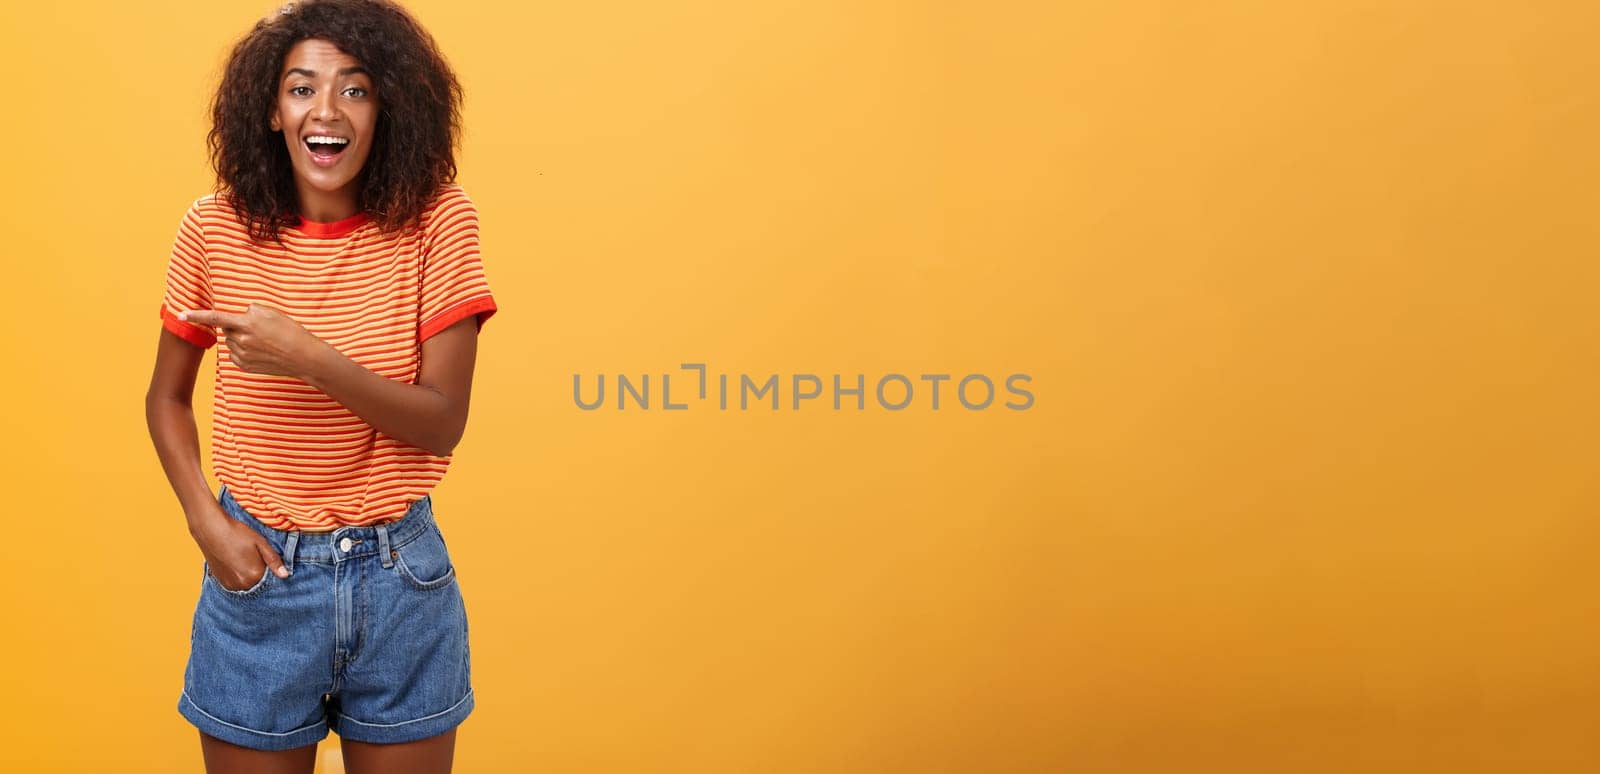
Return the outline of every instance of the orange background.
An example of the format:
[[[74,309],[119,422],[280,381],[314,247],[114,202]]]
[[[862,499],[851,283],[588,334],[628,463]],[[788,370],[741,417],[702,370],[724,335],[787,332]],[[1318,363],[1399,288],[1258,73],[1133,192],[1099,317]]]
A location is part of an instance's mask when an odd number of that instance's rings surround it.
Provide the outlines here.
[[[434,501],[457,563],[472,625],[477,709],[460,731],[456,770],[594,772],[1580,772],[1600,768],[1600,626],[1594,615],[1596,376],[1596,11],[1586,3],[710,3],[558,4],[413,2],[468,88],[460,180],[480,207],[485,268],[502,309],[483,332],[469,430]],[[205,158],[206,102],[229,44],[273,3],[8,4],[0,10],[8,184],[2,196],[5,462],[3,769],[200,771],[196,734],[175,711],[201,565],[142,418],[165,264],[183,209],[211,185]],[[945,391],[940,409],[833,411],[827,398],[801,410],[578,411],[572,375],[661,373],[705,361],[713,374],[988,374],[1030,373],[1033,409],[966,411]],[[211,354],[196,395],[208,439]]]

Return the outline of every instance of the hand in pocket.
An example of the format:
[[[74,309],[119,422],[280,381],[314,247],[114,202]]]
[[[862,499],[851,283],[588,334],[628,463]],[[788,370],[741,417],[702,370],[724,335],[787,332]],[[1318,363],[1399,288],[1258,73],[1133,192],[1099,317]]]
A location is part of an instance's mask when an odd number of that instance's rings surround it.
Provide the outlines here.
[[[288,572],[281,559],[265,538],[246,525],[228,516],[218,504],[215,517],[202,520],[203,527],[196,530],[194,536],[212,576],[223,589],[231,591],[244,591],[256,586],[269,566],[279,578],[288,577]]]

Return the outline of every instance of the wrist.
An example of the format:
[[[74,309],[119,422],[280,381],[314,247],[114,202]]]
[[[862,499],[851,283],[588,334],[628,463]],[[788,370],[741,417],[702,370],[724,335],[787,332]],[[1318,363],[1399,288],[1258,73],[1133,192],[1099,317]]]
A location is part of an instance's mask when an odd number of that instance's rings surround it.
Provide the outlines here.
[[[203,508],[196,511],[186,512],[186,518],[188,529],[192,537],[197,539],[227,519],[226,515],[221,512],[220,507],[214,508]]]
[[[297,375],[299,379],[316,388],[322,389],[334,364],[331,356],[339,353],[325,341],[319,338],[308,344],[304,357],[298,358],[301,365],[301,373]]]

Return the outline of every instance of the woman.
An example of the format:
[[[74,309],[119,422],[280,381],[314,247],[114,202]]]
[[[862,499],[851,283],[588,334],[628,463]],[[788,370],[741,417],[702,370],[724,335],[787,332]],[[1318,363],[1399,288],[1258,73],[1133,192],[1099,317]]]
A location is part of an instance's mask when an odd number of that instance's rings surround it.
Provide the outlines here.
[[[215,192],[195,201],[182,218],[167,271],[160,341],[146,408],[152,440],[205,563],[179,712],[198,728],[208,771],[312,772],[317,742],[331,730],[340,735],[348,772],[449,772],[457,726],[473,709],[465,604],[428,494],[441,479],[465,427],[479,328],[497,310],[479,259],[476,210],[454,178],[461,88],[428,33],[392,2],[326,0],[286,5],[236,43],[213,101],[209,144],[218,182]],[[203,475],[191,397],[204,351],[218,345],[213,411],[213,472],[223,486],[214,497]]]

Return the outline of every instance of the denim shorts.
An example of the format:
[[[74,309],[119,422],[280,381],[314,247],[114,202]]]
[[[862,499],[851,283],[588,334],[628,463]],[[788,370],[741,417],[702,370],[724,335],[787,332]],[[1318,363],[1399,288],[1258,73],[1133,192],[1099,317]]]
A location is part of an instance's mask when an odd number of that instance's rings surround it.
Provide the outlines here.
[[[339,528],[330,532],[283,531],[267,527],[243,509],[224,485],[218,499],[227,514],[262,534],[283,559],[292,575],[280,579],[269,567],[251,589],[226,590],[204,565],[178,712],[205,733],[231,743],[260,750],[284,750],[315,743],[332,730],[342,738],[371,743],[399,743],[431,737],[457,727],[474,708],[465,608],[453,564],[433,515],[431,495],[414,502],[403,518],[374,526]]]

